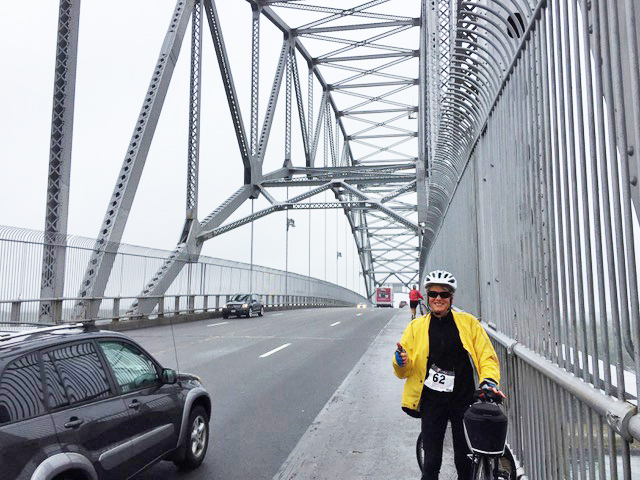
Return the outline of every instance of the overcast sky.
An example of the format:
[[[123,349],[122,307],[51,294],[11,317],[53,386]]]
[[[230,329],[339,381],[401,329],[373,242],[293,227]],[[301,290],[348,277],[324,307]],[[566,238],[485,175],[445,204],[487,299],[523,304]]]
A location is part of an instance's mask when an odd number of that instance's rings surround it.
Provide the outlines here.
[[[107,3],[84,0],[81,6],[68,234],[92,237],[97,236],[175,5],[175,0],[112,0]],[[58,6],[56,0],[31,0],[27,10],[22,2],[3,3],[3,26],[0,35],[4,74],[0,77],[0,170],[3,186],[0,190],[0,224],[42,230],[44,226]],[[189,79],[190,29],[188,29],[123,237],[124,243],[172,250],[182,230],[185,212]],[[200,221],[242,185],[242,165],[207,24],[204,33],[199,209]],[[311,236],[309,232],[309,212],[291,212],[297,226],[289,231],[289,270],[309,274],[309,243],[311,247],[311,276],[335,282],[338,266],[338,282],[351,288],[358,282],[359,263],[354,259],[354,246],[343,213],[318,211],[311,212]],[[246,123],[249,118],[251,26],[251,10],[247,1],[227,0],[216,2]],[[285,269],[285,212],[263,218],[254,224],[254,263],[276,268]],[[266,104],[283,36],[264,18],[261,25],[261,105]],[[250,260],[250,226],[244,226],[206,243],[202,254],[246,262]],[[270,172],[282,165],[284,146],[283,96],[282,95],[263,171]],[[247,202],[234,217],[250,213],[251,205]],[[254,203],[256,211],[269,205],[262,197]],[[294,137],[294,154],[300,156],[299,142]],[[285,191],[271,191],[279,199],[284,199]],[[327,224],[325,260],[325,215]],[[343,252],[338,261],[336,251]]]

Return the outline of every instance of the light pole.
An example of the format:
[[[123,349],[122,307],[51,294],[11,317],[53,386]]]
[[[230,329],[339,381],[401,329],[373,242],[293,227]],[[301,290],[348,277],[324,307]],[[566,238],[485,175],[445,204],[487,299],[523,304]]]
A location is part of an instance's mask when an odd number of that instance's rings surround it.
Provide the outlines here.
[[[254,223],[252,218],[251,224],[250,257],[250,284],[249,293],[253,293],[252,283],[253,281],[253,249],[254,227]],[[251,199],[251,204],[252,216],[254,213],[254,199]]]
[[[285,303],[287,306],[289,302],[288,299],[288,232],[290,227],[295,227],[295,223],[294,219],[290,219],[288,216],[288,208],[286,214],[286,243],[285,266]]]

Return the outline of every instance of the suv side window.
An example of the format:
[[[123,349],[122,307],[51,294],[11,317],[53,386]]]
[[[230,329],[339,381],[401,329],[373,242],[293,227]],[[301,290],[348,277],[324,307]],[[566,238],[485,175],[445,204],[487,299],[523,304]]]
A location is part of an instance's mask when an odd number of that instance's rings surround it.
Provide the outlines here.
[[[161,382],[154,362],[144,353],[129,343],[114,341],[101,341],[99,344],[113,371],[116,381],[121,388],[123,393],[150,386]]]
[[[49,406],[53,409],[97,399],[109,397],[112,392],[107,378],[107,374],[94,346],[91,342],[66,345],[43,353],[43,360],[47,385],[47,395]]]
[[[37,353],[31,353],[15,360],[7,365],[0,380],[0,424],[15,422],[40,415],[45,412],[44,403],[44,398]]]

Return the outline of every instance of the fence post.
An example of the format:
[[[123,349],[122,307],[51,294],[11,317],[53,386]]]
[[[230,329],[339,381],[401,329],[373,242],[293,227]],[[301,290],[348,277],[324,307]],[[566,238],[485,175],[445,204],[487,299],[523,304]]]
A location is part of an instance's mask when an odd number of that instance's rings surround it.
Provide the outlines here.
[[[114,298],[113,303],[112,321],[117,322],[118,322],[120,318],[120,298]]]
[[[164,296],[163,296],[159,298],[158,305],[158,317],[160,317],[164,316]]]
[[[13,301],[11,305],[11,309],[10,320],[12,323],[16,323],[20,321],[20,319],[21,301]]]
[[[188,298],[188,313],[194,313],[195,309],[195,295],[189,295]]]
[[[51,301],[51,305],[52,313],[53,320],[55,324],[63,323],[62,314],[62,300],[57,299]]]
[[[203,311],[206,312],[208,311],[208,298],[209,296],[205,294],[203,300]]]
[[[91,316],[90,312],[96,311],[96,317],[99,317],[99,309],[94,307],[96,303],[100,301],[100,300],[93,298],[92,298],[88,300],[88,304],[89,308],[85,310],[84,315],[85,320],[91,320]]]
[[[180,296],[178,295],[175,296],[174,309],[174,315],[178,315],[180,312]]]

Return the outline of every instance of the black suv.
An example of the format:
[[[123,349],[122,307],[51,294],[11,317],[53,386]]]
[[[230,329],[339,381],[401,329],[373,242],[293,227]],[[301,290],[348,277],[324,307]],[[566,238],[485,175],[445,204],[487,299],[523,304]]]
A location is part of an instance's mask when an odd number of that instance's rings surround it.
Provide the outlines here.
[[[177,372],[162,366],[132,339],[120,333],[100,331],[90,323],[0,333],[0,478],[22,480],[72,480],[127,479],[159,460],[171,460],[181,468],[192,469],[201,465],[207,451],[211,408],[210,397],[196,376]]]
[[[264,312],[264,305],[261,300],[259,295],[255,294],[236,294],[231,297],[222,309],[222,314],[225,319],[229,318],[229,315],[235,315],[239,317],[245,314],[248,318],[257,313],[259,316],[263,316]]]

